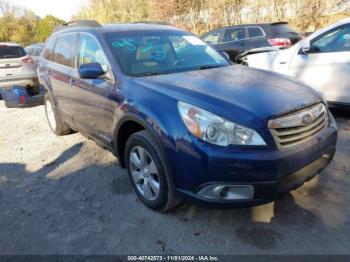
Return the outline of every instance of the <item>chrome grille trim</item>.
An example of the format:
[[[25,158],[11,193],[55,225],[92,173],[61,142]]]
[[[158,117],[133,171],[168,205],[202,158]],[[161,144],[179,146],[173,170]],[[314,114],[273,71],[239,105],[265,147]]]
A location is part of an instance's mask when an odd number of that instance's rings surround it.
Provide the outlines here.
[[[311,138],[316,134],[320,132],[327,126],[328,122],[328,113],[327,109],[325,105],[321,103],[311,106],[293,113],[280,117],[273,119],[268,122],[268,126],[278,148],[282,149],[302,143]]]

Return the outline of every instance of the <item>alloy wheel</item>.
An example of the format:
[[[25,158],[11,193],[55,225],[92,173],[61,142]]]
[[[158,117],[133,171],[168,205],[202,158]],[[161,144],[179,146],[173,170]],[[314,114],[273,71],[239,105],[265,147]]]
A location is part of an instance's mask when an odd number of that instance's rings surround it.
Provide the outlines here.
[[[130,172],[137,189],[141,195],[145,197],[146,199],[151,201],[156,199],[159,195],[160,187],[159,173],[155,163],[150,154],[146,150],[146,149],[140,146],[134,146],[130,152],[129,158]]]

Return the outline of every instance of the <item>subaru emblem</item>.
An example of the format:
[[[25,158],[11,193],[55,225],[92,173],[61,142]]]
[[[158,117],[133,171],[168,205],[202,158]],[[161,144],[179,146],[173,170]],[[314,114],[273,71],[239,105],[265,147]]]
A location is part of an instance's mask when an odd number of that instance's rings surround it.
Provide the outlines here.
[[[307,113],[303,115],[301,119],[303,125],[307,125],[311,123],[313,120],[313,116],[309,113]]]

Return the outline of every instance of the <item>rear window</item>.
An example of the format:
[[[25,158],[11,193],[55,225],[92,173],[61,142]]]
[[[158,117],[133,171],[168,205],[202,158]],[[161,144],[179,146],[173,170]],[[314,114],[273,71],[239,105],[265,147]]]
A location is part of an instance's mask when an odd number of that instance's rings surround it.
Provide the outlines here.
[[[25,51],[22,47],[18,46],[0,46],[0,59],[5,59],[18,58],[22,57],[26,55]]]
[[[281,35],[292,34],[299,35],[296,31],[287,24],[272,24],[269,28],[270,32],[275,35],[279,36]]]

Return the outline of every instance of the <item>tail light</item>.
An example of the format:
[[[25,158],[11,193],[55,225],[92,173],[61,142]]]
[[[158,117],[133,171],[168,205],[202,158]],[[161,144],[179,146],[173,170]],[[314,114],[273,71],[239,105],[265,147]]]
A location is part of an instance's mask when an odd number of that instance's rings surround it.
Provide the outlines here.
[[[268,39],[269,44],[272,46],[280,47],[284,47],[291,46],[291,40],[287,38],[271,38],[273,39]]]
[[[23,63],[28,64],[33,64],[34,63],[34,59],[32,57],[28,56],[22,59],[22,61]]]
[[[24,104],[25,102],[25,97],[26,96],[22,95],[20,97],[20,104]]]

